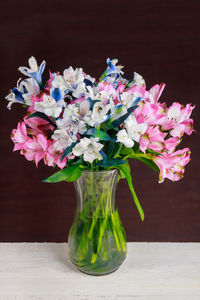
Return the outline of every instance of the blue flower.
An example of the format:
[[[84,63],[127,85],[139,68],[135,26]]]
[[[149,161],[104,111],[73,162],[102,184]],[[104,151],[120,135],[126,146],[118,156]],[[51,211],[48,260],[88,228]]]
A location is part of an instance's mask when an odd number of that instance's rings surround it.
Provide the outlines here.
[[[50,93],[51,97],[55,99],[56,101],[57,103],[58,101],[63,99],[63,94],[59,88],[51,88]]]
[[[107,68],[101,76],[100,79],[100,81],[105,80],[103,81],[107,81],[108,76],[109,77],[112,77],[114,80],[115,81],[121,76],[119,75],[123,75],[124,74],[122,70],[120,70],[124,67],[120,65],[115,65],[118,63],[118,59],[114,59],[110,60],[111,59],[107,58],[107,62],[108,66]]]
[[[45,61],[42,62],[40,66],[39,67],[36,60],[33,56],[31,57],[30,57],[28,61],[30,68],[24,67],[19,67],[19,71],[25,75],[33,78],[37,81],[40,86],[42,86],[42,75],[44,71],[46,63]]]
[[[15,103],[19,103],[28,105],[32,105],[32,101],[31,100],[32,96],[35,96],[39,94],[40,92],[40,88],[37,82],[33,78],[29,78],[22,81],[21,82],[21,78],[20,78],[17,83],[17,87],[13,88],[10,94],[5,97],[8,102],[9,100],[8,107],[10,109],[12,104]]]

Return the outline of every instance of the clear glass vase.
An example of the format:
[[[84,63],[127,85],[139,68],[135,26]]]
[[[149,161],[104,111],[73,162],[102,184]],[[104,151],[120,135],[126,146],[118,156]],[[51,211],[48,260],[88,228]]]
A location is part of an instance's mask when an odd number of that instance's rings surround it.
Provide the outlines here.
[[[93,275],[102,275],[110,273],[119,268],[126,256],[127,249],[126,246],[126,237],[124,229],[121,222],[116,204],[116,193],[118,170],[111,170],[107,171],[83,171],[81,176],[75,183],[77,203],[74,220],[69,233],[68,240],[69,253],[72,263],[82,272]]]

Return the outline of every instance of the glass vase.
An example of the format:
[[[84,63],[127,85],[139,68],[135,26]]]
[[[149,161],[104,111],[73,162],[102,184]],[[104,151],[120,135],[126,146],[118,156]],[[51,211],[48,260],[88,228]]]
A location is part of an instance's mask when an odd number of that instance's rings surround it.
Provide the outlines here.
[[[126,237],[124,229],[122,225],[116,203],[116,193],[118,170],[103,171],[83,171],[81,177],[75,182],[75,186],[77,202],[74,220],[69,233],[68,239],[69,255],[72,262],[80,271],[92,275],[102,275],[110,273],[119,268],[126,256],[127,249],[126,246]]]

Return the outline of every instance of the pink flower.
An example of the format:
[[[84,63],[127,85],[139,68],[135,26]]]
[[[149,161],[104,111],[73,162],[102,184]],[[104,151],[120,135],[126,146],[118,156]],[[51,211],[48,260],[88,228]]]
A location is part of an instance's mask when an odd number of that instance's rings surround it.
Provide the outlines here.
[[[58,144],[55,140],[53,143],[48,149],[44,157],[44,162],[49,166],[54,166],[56,164],[59,168],[63,169],[65,166],[68,158],[71,159],[75,158],[74,157],[73,155],[65,157],[61,163],[61,160],[64,150],[63,148],[61,151],[60,146],[58,148]]]
[[[53,132],[54,128],[49,122],[41,118],[35,117],[31,118],[25,117],[24,120],[24,122],[27,126],[27,130],[28,134],[35,135],[42,134],[46,136]]]
[[[70,101],[70,104],[73,104],[79,102],[83,102],[85,100],[85,96],[78,98],[74,100]]]
[[[120,93],[124,92],[125,88],[126,88],[126,84],[120,83],[119,84],[117,88],[117,92]]]
[[[50,90],[52,86],[52,81],[54,80],[54,76],[49,70],[49,77],[51,77],[47,80],[46,85],[46,86],[45,90],[48,91]],[[59,75],[59,73],[56,74]]]
[[[39,102],[43,101],[43,95],[39,95],[37,96],[32,96],[31,100],[32,104],[32,105],[28,107],[27,112],[31,114],[31,113],[35,112],[34,106],[35,102]]]
[[[148,100],[152,103],[158,103],[158,101],[166,85],[165,83],[161,83],[160,85],[158,84],[154,85],[149,91],[147,94],[148,96]]]
[[[190,106],[192,105],[188,104],[184,106],[179,103],[175,102],[166,110],[166,115],[162,117],[159,121],[159,123],[161,126],[163,130],[171,130],[170,132],[173,137],[181,137],[184,133],[184,132],[189,135],[194,131],[193,126],[193,120],[189,118],[195,106]]]
[[[144,85],[142,86],[133,85],[133,86],[125,91],[129,94],[133,94],[136,96],[134,97],[139,97],[144,98],[146,91],[146,89]]]
[[[134,114],[136,118],[138,123],[146,123],[150,125],[155,125],[159,123],[159,121],[158,120],[164,116],[165,116],[165,109],[164,104],[158,104],[160,103],[153,104],[149,102],[145,101],[141,101],[139,104],[138,108],[134,111]]]
[[[43,158],[45,154],[51,143],[44,135],[40,134],[36,135],[38,136],[33,136],[32,140],[31,138],[26,141],[23,146],[20,153],[24,155],[26,159],[30,161],[34,160],[36,164],[37,167],[39,162],[42,158]]]
[[[15,145],[13,151],[21,150],[23,147],[24,143],[30,139],[27,134],[27,130],[26,125],[23,121],[22,123],[19,122],[17,126],[17,129],[13,129],[11,134],[11,138]]]
[[[103,91],[107,92],[105,93],[114,100],[114,99],[118,99],[118,94],[116,90],[115,89],[112,84],[111,84],[103,81],[99,83],[97,87],[97,88],[99,92]]]
[[[189,148],[184,148],[186,149],[179,150],[171,154],[162,154],[165,156],[154,156],[152,160],[156,163],[160,170],[159,179],[159,183],[163,182],[165,178],[167,178],[173,181],[177,181],[183,178],[184,170],[185,165],[190,161],[190,153],[191,153]]]
[[[146,132],[141,137],[139,141],[141,151],[144,152],[145,152],[147,148],[151,149],[155,151],[162,152],[165,148],[165,143],[164,138],[166,137],[167,133],[164,133],[160,131],[158,126],[149,126]]]
[[[177,146],[180,142],[180,139],[178,138],[171,137],[166,140],[165,141],[165,149],[166,153],[170,154],[174,152]]]

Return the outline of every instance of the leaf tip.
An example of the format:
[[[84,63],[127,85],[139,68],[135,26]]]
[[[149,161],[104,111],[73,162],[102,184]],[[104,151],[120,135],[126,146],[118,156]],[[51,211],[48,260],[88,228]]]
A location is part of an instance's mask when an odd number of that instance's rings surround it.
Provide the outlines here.
[[[43,180],[42,181],[42,182],[47,183],[49,183],[48,178]]]

